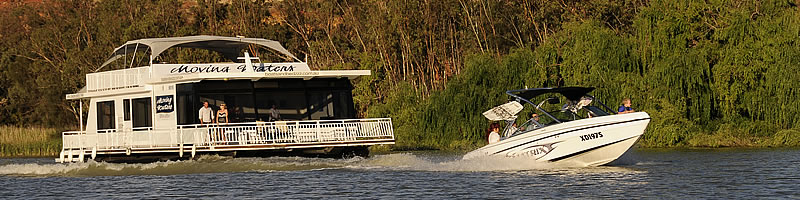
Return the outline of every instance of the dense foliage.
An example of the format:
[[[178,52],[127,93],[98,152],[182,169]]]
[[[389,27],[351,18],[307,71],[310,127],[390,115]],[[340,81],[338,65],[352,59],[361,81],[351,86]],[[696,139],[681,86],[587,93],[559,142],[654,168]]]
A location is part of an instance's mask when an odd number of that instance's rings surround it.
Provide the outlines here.
[[[593,93],[613,107],[625,96],[633,99],[635,109],[651,113],[653,120],[640,144],[646,146],[800,146],[800,76],[800,43],[800,1],[780,0],[750,1],[568,1],[520,0],[362,1],[343,0],[333,1],[300,0],[292,1],[220,1],[124,0],[118,1],[46,0],[42,2],[5,2],[0,4],[0,123],[21,125],[74,126],[78,108],[76,103],[63,100],[65,94],[75,92],[83,86],[84,74],[95,71],[114,47],[132,39],[205,34],[212,35],[259,37],[280,41],[316,69],[370,69],[375,75],[358,79],[354,94],[359,111],[366,117],[393,117],[399,148],[468,149],[484,144],[487,121],[480,113],[506,100],[504,90],[531,87],[590,86],[599,88]],[[175,60],[193,59],[192,54],[174,54]]]

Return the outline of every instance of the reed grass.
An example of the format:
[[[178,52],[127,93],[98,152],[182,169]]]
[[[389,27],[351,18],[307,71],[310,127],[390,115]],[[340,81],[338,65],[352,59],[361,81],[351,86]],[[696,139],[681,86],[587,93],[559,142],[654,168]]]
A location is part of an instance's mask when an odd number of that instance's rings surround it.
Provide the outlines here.
[[[61,131],[55,128],[31,127],[27,127],[7,126],[0,126],[0,157],[32,157],[55,156],[60,152],[61,144]]]

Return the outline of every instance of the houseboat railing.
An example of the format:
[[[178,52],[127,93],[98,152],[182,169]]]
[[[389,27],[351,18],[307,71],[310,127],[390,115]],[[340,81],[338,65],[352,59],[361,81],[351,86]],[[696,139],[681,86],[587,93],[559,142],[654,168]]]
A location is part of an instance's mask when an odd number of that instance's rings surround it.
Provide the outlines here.
[[[70,131],[62,133],[63,149],[79,149],[114,150],[136,148],[149,148],[178,147],[184,145],[192,145],[196,147],[236,147],[261,146],[275,144],[323,144],[375,140],[394,141],[394,135],[390,118],[376,118],[372,119],[322,120],[296,121],[262,122],[195,125],[181,125],[173,129],[136,128],[127,130],[110,129],[104,130],[99,130],[95,133],[88,133],[84,131]]]
[[[142,85],[149,77],[149,67],[137,67],[139,68],[134,68],[92,73],[86,75],[87,90],[92,91],[98,91],[127,88],[136,87]]]

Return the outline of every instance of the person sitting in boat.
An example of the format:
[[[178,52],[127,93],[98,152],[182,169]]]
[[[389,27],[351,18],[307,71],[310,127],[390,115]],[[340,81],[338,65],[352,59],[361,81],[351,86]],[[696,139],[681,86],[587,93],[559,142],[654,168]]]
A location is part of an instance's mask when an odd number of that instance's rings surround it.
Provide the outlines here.
[[[528,125],[525,129],[526,130],[533,130],[537,128],[539,128],[539,115],[536,113],[532,113],[531,115],[531,119],[530,117]]]
[[[200,108],[199,113],[199,119],[201,124],[211,124],[214,120],[214,114],[213,109],[209,107],[209,105],[208,101],[204,101],[203,103],[203,107]]]
[[[276,105],[272,105],[270,110],[269,121],[272,122],[276,121],[281,120],[280,114],[278,110],[276,109]]]
[[[623,98],[622,104],[619,108],[618,110],[618,114],[622,114],[631,113],[635,112],[633,108],[631,106],[631,99],[629,98],[625,98],[624,100]]]
[[[502,138],[501,136],[501,140],[507,138],[511,137],[513,134],[514,133],[518,131],[519,129],[518,125],[513,121],[507,121],[507,123],[511,123],[512,125],[512,126],[505,129]]]
[[[592,103],[593,99],[593,98],[585,96],[583,97],[581,97],[579,101],[576,103],[577,107],[576,108],[575,113],[578,113],[578,109],[579,111],[580,109],[588,106]],[[587,109],[587,118],[592,118],[592,117],[596,116],[592,111]]]
[[[490,132],[488,135],[488,140],[489,144],[492,144],[500,141],[500,137],[499,132],[500,126],[501,125],[496,122],[493,122],[490,126],[489,130]]]
[[[228,117],[228,111],[226,108],[226,104],[220,104],[220,108],[217,112],[217,117],[216,115],[217,121],[217,123],[220,124],[228,123],[229,122]]]

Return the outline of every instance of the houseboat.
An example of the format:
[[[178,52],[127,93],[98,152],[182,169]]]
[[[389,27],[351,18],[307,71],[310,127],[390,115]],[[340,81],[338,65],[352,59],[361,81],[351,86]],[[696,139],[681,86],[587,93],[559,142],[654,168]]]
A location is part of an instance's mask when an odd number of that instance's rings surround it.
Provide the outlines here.
[[[387,118],[357,119],[353,101],[351,80],[372,74],[369,70],[311,70],[308,65],[286,50],[278,41],[256,38],[211,36],[196,36],[142,39],[130,41],[115,49],[108,60],[98,69],[114,67],[118,69],[86,74],[86,87],[76,93],[66,95],[67,99],[80,101],[80,131],[62,132],[63,147],[57,162],[84,162],[88,160],[111,162],[148,162],[168,160],[191,159],[200,154],[214,154],[236,156],[315,156],[325,157],[368,156],[368,146],[395,144],[391,119]],[[171,57],[194,58],[189,52],[228,61],[226,62],[192,63],[170,63]],[[83,116],[83,103],[89,103],[87,117]],[[276,58],[262,63],[259,56]],[[221,106],[228,112],[220,114]]]

